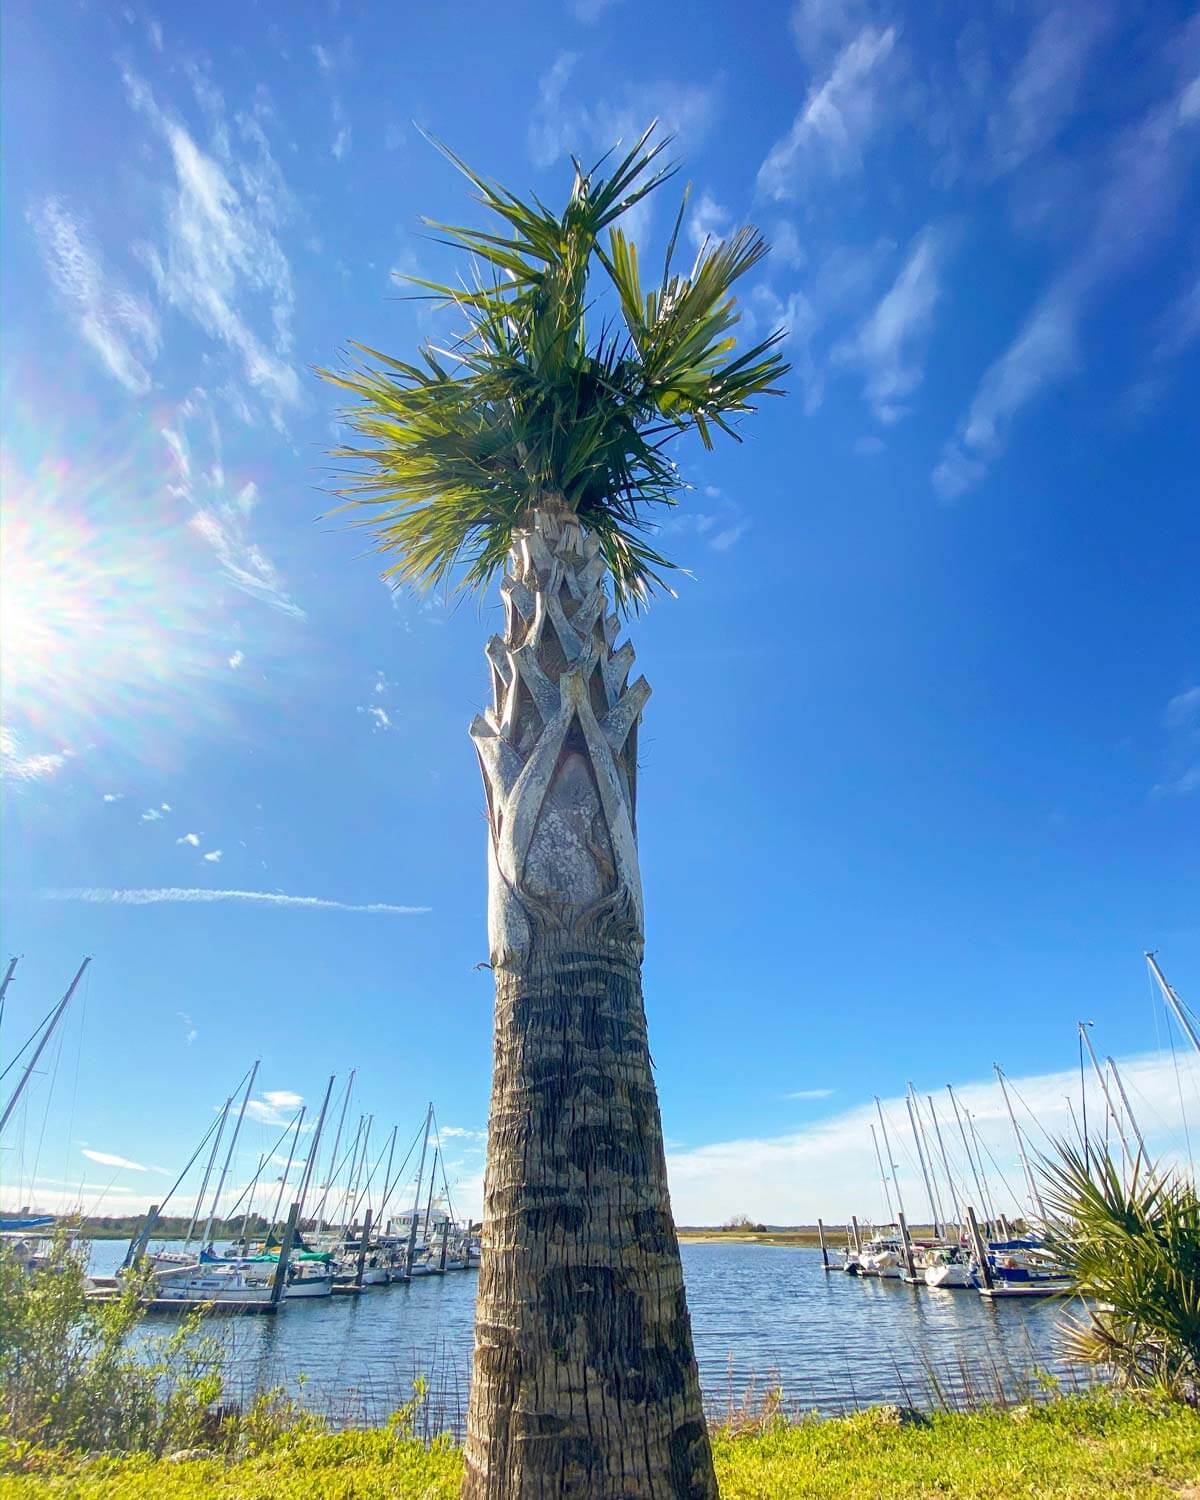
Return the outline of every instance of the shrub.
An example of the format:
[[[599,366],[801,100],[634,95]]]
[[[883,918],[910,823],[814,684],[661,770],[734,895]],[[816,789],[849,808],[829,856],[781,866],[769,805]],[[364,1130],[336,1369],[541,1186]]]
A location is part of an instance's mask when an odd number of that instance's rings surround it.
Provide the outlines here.
[[[1044,1197],[1053,1220],[1048,1239],[1058,1259],[1072,1276],[1076,1292],[1091,1300],[1084,1320],[1069,1324],[1062,1338],[1068,1358],[1105,1366],[1124,1387],[1157,1390],[1195,1404],[1200,1400],[1200,1198],[1189,1180],[1148,1167],[1139,1155],[1127,1182],[1109,1150],[1093,1144],[1086,1156],[1070,1144],[1061,1144],[1057,1160],[1043,1163]]]
[[[221,1409],[220,1345],[204,1335],[198,1314],[187,1318],[169,1333],[131,1338],[142,1323],[147,1276],[129,1276],[120,1295],[108,1303],[89,1299],[83,1254],[59,1233],[44,1267],[26,1272],[9,1248],[0,1243],[0,1438],[15,1443],[91,1452],[162,1452],[195,1446],[227,1446],[260,1427],[280,1430],[274,1393],[262,1398],[244,1415]]]

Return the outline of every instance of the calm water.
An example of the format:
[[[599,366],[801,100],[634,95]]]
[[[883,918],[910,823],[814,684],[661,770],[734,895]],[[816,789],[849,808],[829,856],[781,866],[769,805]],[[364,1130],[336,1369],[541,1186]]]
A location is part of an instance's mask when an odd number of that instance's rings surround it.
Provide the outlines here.
[[[823,1272],[817,1250],[694,1243],[682,1245],[683,1264],[704,1393],[711,1412],[720,1417],[772,1387],[781,1387],[787,1410],[835,1413],[887,1400],[928,1407],[940,1400],[930,1381],[932,1370],[945,1400],[956,1403],[997,1395],[998,1382],[1011,1394],[1035,1364],[1073,1378],[1054,1358],[1054,1329],[1063,1312],[1053,1301],[991,1303],[972,1292],[919,1290],[900,1283]],[[360,1296],[288,1303],[276,1317],[222,1318],[209,1325],[225,1343],[229,1395],[245,1400],[256,1390],[280,1384],[342,1424],[378,1422],[409,1397],[415,1376],[429,1377],[431,1423],[457,1427],[465,1410],[477,1273],[471,1271],[373,1289]],[[103,1275],[124,1255],[124,1243],[95,1242],[91,1268]],[[151,1319],[155,1327],[170,1327],[169,1319]]]

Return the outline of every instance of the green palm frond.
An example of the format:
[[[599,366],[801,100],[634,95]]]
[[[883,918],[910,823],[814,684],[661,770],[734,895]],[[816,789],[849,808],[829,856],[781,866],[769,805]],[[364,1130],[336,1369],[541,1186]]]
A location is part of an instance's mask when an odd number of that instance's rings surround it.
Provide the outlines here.
[[[647,541],[655,506],[675,504],[683,483],[666,450],[673,439],[694,429],[709,448],[714,427],[738,438],[734,422],[762,396],[777,394],[787,367],[776,350],[782,330],[735,356],[738,313],[733,286],[766,255],[766,244],[752,228],[702,246],[688,275],[672,274],[671,264],[688,195],[681,204],[659,285],[643,293],[635,248],[616,222],[674,173],[658,161],[668,141],[651,143],[652,128],[602,177],[603,161],[586,172],[577,162],[569,200],[560,214],[518,198],[441,148],[473,185],[477,201],[500,220],[499,232],[428,222],[439,240],[469,254],[471,278],[458,287],[410,277],[437,305],[457,311],[462,326],[443,348],[426,341],[415,361],[403,361],[355,343],[358,359],[348,369],[318,372],[353,397],[345,418],[360,440],[334,453],[354,466],[339,493],[376,538],[394,580],[422,585],[457,576],[466,586],[483,587],[502,567],[515,530],[536,504],[560,504],[575,512],[601,544],[619,606],[637,605],[675,566]],[[599,266],[614,291],[618,310],[589,330],[591,278]]]
[[[1063,1348],[1069,1357],[1106,1365],[1128,1384],[1159,1384],[1179,1392],[1200,1397],[1200,1199],[1190,1181],[1152,1167],[1139,1156],[1127,1178],[1108,1149],[1093,1143],[1086,1154],[1072,1144],[1058,1143],[1056,1158],[1042,1162],[1043,1194],[1051,1220],[1050,1247],[1072,1278],[1077,1292],[1092,1302],[1085,1321],[1066,1328]]]

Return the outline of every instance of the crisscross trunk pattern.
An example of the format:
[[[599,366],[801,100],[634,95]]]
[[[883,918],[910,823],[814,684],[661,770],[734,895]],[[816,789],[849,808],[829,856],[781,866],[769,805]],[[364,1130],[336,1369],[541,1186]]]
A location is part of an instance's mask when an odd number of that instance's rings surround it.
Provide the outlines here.
[[[506,631],[488,644],[495,704],[471,725],[486,790],[489,831],[489,937],[496,987],[495,1041],[475,1348],[466,1448],[466,1500],[547,1500],[562,1497],[714,1500],[717,1495],[668,1192],[658,1103],[649,1055],[641,982],[644,924],[636,841],[637,732],[650,688],[643,677],[629,684],[634,649],[616,645],[618,618],[608,607],[606,569],[597,541],[551,496],[515,538],[502,588]]]

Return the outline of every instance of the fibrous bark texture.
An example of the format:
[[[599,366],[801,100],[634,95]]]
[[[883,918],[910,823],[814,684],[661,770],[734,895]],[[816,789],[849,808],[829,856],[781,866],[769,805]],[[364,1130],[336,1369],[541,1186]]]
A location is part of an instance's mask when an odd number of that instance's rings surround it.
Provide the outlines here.
[[[495,1049],[474,1360],[466,1448],[466,1500],[540,1500],[544,1497],[716,1497],[716,1489],[667,1188],[660,1118],[649,1056],[640,975],[644,933],[635,830],[637,725],[650,689],[643,678],[628,686],[632,647],[614,648],[619,621],[607,608],[605,568],[596,543],[564,508],[551,504],[535,512],[515,540],[502,590],[507,629],[489,644],[495,703],[471,726],[487,793],[489,824],[489,929],[496,988]]]

